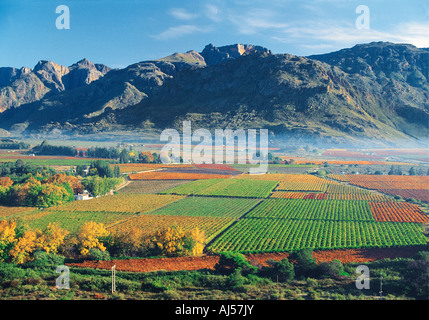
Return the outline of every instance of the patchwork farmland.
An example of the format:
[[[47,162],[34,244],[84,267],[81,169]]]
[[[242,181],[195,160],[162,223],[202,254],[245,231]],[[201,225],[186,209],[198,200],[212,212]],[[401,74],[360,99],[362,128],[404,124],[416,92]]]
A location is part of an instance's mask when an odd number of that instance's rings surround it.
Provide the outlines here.
[[[161,229],[179,227],[186,231],[197,228],[205,233],[206,239],[204,252],[208,255],[231,251],[249,254],[267,254],[292,252],[303,249],[311,249],[321,252],[340,250],[359,250],[416,247],[428,244],[423,228],[428,222],[428,217],[419,206],[396,199],[387,191],[396,186],[406,190],[428,192],[426,176],[410,179],[399,177],[331,175],[325,178],[308,174],[280,174],[248,175],[225,165],[165,168],[157,166],[122,165],[121,171],[130,171],[128,183],[114,195],[100,197],[89,201],[77,201],[45,209],[31,208],[17,208],[13,210],[0,210],[0,219],[18,218],[31,229],[41,229],[55,222],[75,235],[84,223],[91,221],[104,224],[109,232],[120,235],[138,229],[142,235],[150,236]],[[142,168],[150,171],[137,173]]]

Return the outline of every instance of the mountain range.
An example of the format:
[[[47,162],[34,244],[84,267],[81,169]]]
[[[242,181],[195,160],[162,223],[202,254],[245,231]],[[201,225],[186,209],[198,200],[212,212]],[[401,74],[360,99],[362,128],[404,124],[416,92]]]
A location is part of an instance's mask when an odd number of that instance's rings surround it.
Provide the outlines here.
[[[426,142],[429,135],[429,50],[417,48],[413,45],[382,42],[373,42],[326,54],[305,57],[288,54],[274,54],[268,49],[260,46],[241,44],[218,47],[209,44],[200,52],[175,53],[159,60],[138,62],[122,69],[113,69],[101,64],[95,64],[85,59],[69,67],[64,67],[49,61],[41,61],[32,69],[0,68],[0,127],[16,135],[46,134],[81,135],[115,132],[157,132],[166,128],[180,129],[183,120],[191,120],[193,128],[244,128],[269,129],[273,137],[287,137],[317,139],[334,143],[365,141],[382,141],[392,144],[400,142]]]

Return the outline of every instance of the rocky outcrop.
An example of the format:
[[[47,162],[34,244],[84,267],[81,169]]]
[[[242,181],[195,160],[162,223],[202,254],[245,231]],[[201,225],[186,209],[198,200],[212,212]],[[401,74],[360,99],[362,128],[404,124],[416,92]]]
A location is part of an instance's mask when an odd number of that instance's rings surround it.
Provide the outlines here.
[[[107,74],[111,69],[104,65],[98,64],[96,65],[86,59],[84,59],[69,67],[66,67],[53,62],[44,60],[39,61],[33,69],[26,67],[20,69],[12,68],[0,68],[0,112],[42,99],[46,94],[53,95],[71,89],[87,85],[97,80]]]
[[[259,52],[260,53],[272,54],[270,50],[263,47],[259,46],[244,44],[236,44],[227,46],[217,47],[211,44],[208,44],[201,53],[207,65],[215,65],[228,60],[235,59],[244,55],[246,55]]]

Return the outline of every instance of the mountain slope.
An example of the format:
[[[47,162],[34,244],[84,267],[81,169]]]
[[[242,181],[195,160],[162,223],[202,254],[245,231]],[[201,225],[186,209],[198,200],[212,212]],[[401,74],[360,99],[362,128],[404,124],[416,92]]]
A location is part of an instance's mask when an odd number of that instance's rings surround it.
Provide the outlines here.
[[[142,126],[146,123],[153,123],[155,127],[162,128],[169,127],[180,129],[182,120],[191,120],[195,128],[267,128],[277,134],[291,134],[323,138],[321,137],[374,138],[404,139],[406,135],[384,124],[370,115],[367,111],[379,108],[378,104],[372,104],[367,101],[367,92],[362,92],[355,87],[354,79],[337,68],[311,59],[289,55],[253,54],[210,67],[182,72],[174,79],[168,81],[158,93],[137,105],[112,114],[108,117],[97,119],[105,121],[109,118],[111,124]]]
[[[42,99],[48,92],[51,96],[64,91],[86,85],[102,77],[112,69],[103,65],[96,65],[86,59],[84,59],[69,67],[65,67],[50,61],[39,61],[36,65],[33,70],[26,67],[20,69],[12,68],[0,68],[0,112]]]
[[[167,128],[181,129],[182,120],[191,120],[194,128],[267,128],[276,136],[310,137],[333,142],[368,140],[374,139],[393,142],[399,140],[414,141],[427,140],[429,118],[428,51],[409,45],[400,45],[388,43],[370,43],[324,55],[301,57],[285,54],[274,54],[266,48],[250,45],[234,45],[217,48],[209,44],[202,52],[190,51],[183,54],[177,53],[156,61],[141,62],[120,70],[112,70],[103,77],[82,86],[73,87],[73,81],[62,81],[66,90],[57,94],[3,113],[0,117],[0,127],[10,131],[30,133],[35,132],[48,133],[55,129],[67,133],[84,133],[107,132],[114,130],[161,130]],[[43,80],[46,87],[55,88],[59,84],[54,76]]]
[[[398,44],[377,42],[368,44],[358,45],[350,49],[344,49],[330,54],[310,56],[310,58],[319,60],[339,68],[355,77],[357,81],[354,81],[361,91],[368,90],[380,108],[367,108],[370,115],[388,125],[414,136],[427,135],[428,131],[429,115],[429,52],[407,44]]]

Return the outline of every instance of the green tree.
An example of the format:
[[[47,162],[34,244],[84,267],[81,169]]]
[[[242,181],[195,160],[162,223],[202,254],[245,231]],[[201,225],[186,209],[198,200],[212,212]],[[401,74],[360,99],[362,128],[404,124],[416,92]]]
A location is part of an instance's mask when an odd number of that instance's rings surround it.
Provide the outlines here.
[[[125,149],[123,149],[120,154],[119,157],[119,162],[122,163],[129,163],[130,161],[130,157],[129,152]]]
[[[108,161],[100,160],[94,160],[96,161],[92,161],[90,167],[90,173],[92,169],[96,169],[97,170],[96,173],[98,175],[101,177],[113,178],[114,176],[113,170],[111,169],[110,164]],[[91,174],[91,175],[95,175],[96,174]],[[93,171],[91,172],[96,172],[94,171]]]
[[[230,274],[234,272],[234,270],[239,269],[243,273],[253,273],[257,271],[257,268],[251,265],[243,254],[234,252],[225,252],[220,254],[219,261],[215,266],[215,270],[220,273],[225,274]]]
[[[423,251],[418,253],[414,259],[407,264],[406,273],[404,276],[404,279],[408,286],[410,291],[418,297],[425,299],[427,299],[429,292],[428,284],[429,284],[429,251]]]
[[[76,175],[83,176],[85,176],[85,171],[83,171],[87,169],[87,166],[85,165],[77,165],[76,168]]]
[[[340,260],[334,259],[333,261],[329,262],[322,262],[317,265],[317,268],[316,273],[318,277],[325,278],[337,278],[343,275],[345,275],[344,268]]]
[[[286,258],[279,261],[271,260],[267,261],[270,267],[269,267],[267,272],[271,278],[275,281],[286,282],[293,280],[294,276],[295,276],[294,267],[292,263]]]
[[[290,255],[290,259],[296,261],[295,268],[295,272],[296,276],[301,277],[312,277],[315,275],[317,267],[317,262],[315,258],[313,256],[313,251],[310,249],[304,249],[299,251],[295,252]]]

